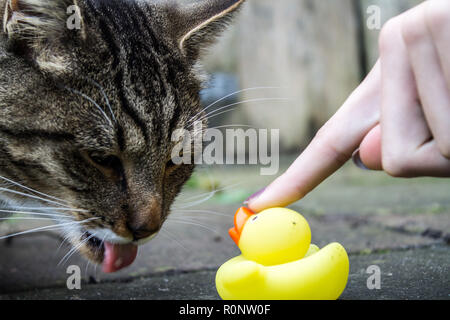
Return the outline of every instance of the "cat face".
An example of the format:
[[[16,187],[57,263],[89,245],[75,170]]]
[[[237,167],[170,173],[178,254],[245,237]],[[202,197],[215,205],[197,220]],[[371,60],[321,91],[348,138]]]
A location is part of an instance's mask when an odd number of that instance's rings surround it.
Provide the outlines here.
[[[169,213],[171,204],[195,168],[190,164],[175,165],[171,160],[172,150],[176,143],[170,138],[176,129],[193,130],[192,119],[201,116],[199,93],[202,82],[197,63],[202,50],[211,43],[243,1],[201,1],[194,5],[180,6],[164,1],[88,0],[0,0],[4,27],[0,50],[0,174],[10,190],[2,193],[2,198],[17,205],[53,207],[54,217],[74,246],[87,257],[99,263],[107,261],[105,271],[115,271],[132,262],[136,245],[145,242],[158,232]]]

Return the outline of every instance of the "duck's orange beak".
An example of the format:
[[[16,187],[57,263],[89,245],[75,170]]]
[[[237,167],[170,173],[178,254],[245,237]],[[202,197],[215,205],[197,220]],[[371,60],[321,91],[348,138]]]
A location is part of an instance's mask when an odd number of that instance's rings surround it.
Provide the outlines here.
[[[239,246],[239,242],[242,230],[245,224],[250,217],[256,213],[253,212],[249,209],[245,207],[240,207],[235,214],[234,219],[234,227],[230,229],[229,230],[229,234],[235,243]]]

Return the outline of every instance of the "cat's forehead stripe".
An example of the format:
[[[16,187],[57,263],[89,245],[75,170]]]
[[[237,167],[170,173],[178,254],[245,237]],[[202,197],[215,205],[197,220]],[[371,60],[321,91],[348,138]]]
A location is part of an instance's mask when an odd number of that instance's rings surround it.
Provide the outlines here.
[[[120,110],[130,118],[144,138],[147,145],[154,143],[160,147],[163,141],[178,125],[181,117],[180,102],[176,91],[169,89],[181,81],[177,75],[185,71],[176,60],[162,41],[156,37],[152,24],[148,20],[151,11],[150,7],[141,8],[137,3],[132,2],[122,5],[119,10],[109,2],[89,3],[90,9],[98,15],[97,20],[100,31],[113,57],[113,67],[116,71],[114,78],[115,85],[118,91]],[[163,127],[158,124],[162,118],[168,123],[169,127]],[[170,102],[170,106],[160,102],[163,96],[165,101]],[[139,98],[146,100],[138,104]],[[147,96],[139,97],[140,92]],[[115,10],[113,15],[109,10]]]

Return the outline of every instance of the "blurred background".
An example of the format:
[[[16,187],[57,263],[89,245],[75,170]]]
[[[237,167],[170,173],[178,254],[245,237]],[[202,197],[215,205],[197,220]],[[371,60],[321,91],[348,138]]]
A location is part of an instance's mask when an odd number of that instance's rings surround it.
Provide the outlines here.
[[[258,87],[282,87],[278,89],[255,90],[232,97],[243,100],[278,97],[291,98],[291,103],[243,103],[236,111],[215,117],[211,121],[213,125],[235,123],[240,124],[244,123],[260,128],[281,128],[281,147],[284,152],[298,152],[301,148],[306,146],[315,133],[337,110],[373,66],[378,57],[378,36],[382,23],[421,2],[417,0],[328,0],[324,1],[306,0],[249,0],[240,14],[236,24],[230,29],[204,60],[205,68],[212,74],[211,89],[204,92],[205,103],[213,101],[237,90]],[[380,26],[369,29],[366,25],[371,22],[374,5],[379,10]]]
[[[229,128],[233,126],[247,128],[280,129],[280,175],[312,138],[320,127],[331,117],[370,70],[378,57],[377,42],[382,23],[421,2],[413,0],[248,0],[235,23],[205,57],[203,63],[211,77],[207,88],[202,93],[203,105],[211,110],[210,127]],[[113,275],[106,275],[74,253],[65,265],[57,265],[70,249],[55,233],[33,234],[0,243],[0,298],[122,298],[215,299],[214,276],[218,266],[239,252],[227,233],[233,222],[234,213],[249,195],[270,183],[276,176],[261,176],[258,165],[218,165],[199,167],[173,207],[173,213],[159,235],[151,242],[140,249],[139,257],[133,266]],[[290,207],[302,213],[311,225],[313,242],[323,246],[333,241],[341,242],[350,254],[351,275],[343,298],[351,299],[408,298],[449,298],[450,220],[450,179],[394,179],[381,172],[364,171],[349,163],[309,195]],[[90,284],[78,293],[65,290],[66,266],[73,264],[82,266],[84,283]],[[372,264],[379,265],[383,273],[383,291],[367,291],[365,269]],[[35,226],[11,221],[0,225],[0,235],[15,232]]]

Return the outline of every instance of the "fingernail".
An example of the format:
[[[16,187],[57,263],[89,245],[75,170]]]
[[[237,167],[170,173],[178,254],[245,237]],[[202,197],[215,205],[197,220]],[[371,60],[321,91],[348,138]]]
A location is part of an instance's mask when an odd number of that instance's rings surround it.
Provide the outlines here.
[[[365,170],[370,170],[370,169],[366,167],[364,163],[362,161],[360,157],[360,150],[358,149],[353,153],[352,158],[352,160],[355,165],[359,168]]]
[[[244,201],[244,205],[247,205],[250,201],[255,199],[262,195],[266,189],[266,187],[262,189],[252,195]]]

